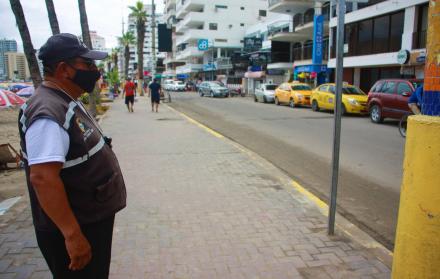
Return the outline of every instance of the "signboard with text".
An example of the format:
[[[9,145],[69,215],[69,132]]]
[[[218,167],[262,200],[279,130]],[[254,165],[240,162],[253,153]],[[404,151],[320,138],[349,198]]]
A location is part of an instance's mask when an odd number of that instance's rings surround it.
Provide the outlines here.
[[[321,15],[315,15],[314,20],[313,44],[313,54],[312,58],[313,64],[322,64],[323,56],[323,45],[324,23],[324,17]]]

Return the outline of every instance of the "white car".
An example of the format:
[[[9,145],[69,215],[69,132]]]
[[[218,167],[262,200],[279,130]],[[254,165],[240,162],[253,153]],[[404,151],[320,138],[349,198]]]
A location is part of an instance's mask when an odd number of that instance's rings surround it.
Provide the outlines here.
[[[163,84],[162,86],[164,90],[172,91],[174,86],[174,80],[168,79],[169,80],[165,80],[164,79]]]
[[[274,101],[274,99],[275,89],[279,86],[275,84],[262,84],[257,88],[255,90],[254,102],[261,102],[268,103],[266,102],[273,103]]]
[[[170,86],[172,91],[185,91],[186,87],[185,83],[184,83],[181,81],[174,81]]]

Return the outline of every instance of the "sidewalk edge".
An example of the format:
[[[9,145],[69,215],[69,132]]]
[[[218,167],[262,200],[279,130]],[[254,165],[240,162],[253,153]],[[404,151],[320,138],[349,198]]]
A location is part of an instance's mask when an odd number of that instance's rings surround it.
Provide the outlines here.
[[[247,155],[252,159],[258,162],[263,168],[275,170],[279,173],[278,178],[284,185],[288,185],[302,195],[306,197],[309,201],[315,205],[324,216],[328,216],[328,204],[302,186],[291,178],[281,170],[265,159],[256,153],[250,150],[238,143],[230,139],[183,113],[165,104],[167,108],[183,117],[189,122],[197,126],[203,130],[216,137],[224,140]],[[336,215],[336,233],[339,233],[348,238],[372,252],[377,257],[385,264],[390,267],[392,266],[392,261],[393,253],[384,246],[338,213]]]

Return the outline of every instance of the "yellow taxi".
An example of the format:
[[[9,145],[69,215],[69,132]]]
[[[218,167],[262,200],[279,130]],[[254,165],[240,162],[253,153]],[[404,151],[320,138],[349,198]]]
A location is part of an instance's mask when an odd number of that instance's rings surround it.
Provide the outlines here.
[[[363,114],[368,114],[368,110],[367,105],[368,97],[362,90],[357,87],[344,82],[342,90],[342,113]],[[311,105],[313,111],[318,111],[321,109],[330,110],[334,110],[336,86],[334,83],[329,83],[327,84],[323,84],[317,87],[313,92],[311,98]]]
[[[275,91],[275,104],[278,105],[283,104],[287,104],[292,108],[298,105],[310,105],[310,99],[312,92],[312,88],[308,84],[296,82],[287,82],[281,84]]]

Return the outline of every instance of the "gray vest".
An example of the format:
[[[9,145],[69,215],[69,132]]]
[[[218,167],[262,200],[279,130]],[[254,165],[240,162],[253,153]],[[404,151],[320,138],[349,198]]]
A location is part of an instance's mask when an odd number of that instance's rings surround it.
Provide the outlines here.
[[[19,115],[19,129],[22,149],[34,223],[37,230],[50,231],[56,230],[56,227],[40,206],[34,189],[30,180],[30,169],[26,158],[26,147],[25,134],[27,129],[35,120],[44,118],[53,120],[66,130],[69,136],[70,143],[64,166],[60,173],[70,205],[80,225],[93,223],[108,218],[126,206],[126,191],[123,177],[117,159],[110,146],[105,143],[104,139],[95,124],[79,105],[63,92],[42,85],[36,89],[34,96],[27,103],[23,105]]]

